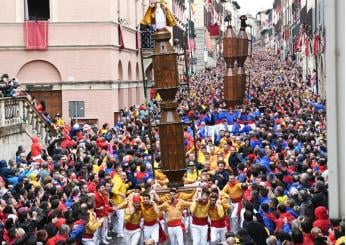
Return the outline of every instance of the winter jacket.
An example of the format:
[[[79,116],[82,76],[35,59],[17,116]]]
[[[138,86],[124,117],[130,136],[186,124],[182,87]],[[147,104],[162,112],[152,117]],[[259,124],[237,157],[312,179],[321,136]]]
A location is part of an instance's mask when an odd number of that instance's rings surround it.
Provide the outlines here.
[[[39,143],[39,140],[37,136],[33,136],[32,138],[31,153],[31,154],[33,158],[38,156],[41,155],[42,147]]]
[[[218,171],[215,174],[214,180],[217,180],[218,182],[217,187],[218,185],[219,189],[223,189],[225,185],[226,185],[229,180],[229,175],[228,171],[224,170],[222,172]],[[221,174],[223,177],[222,179],[220,176]]]
[[[70,237],[75,239],[77,241],[81,241],[85,231],[85,222],[82,220],[77,220],[74,224],[72,229],[70,233]]]
[[[110,212],[112,211],[112,207],[109,204],[109,198],[108,194],[106,195],[103,194],[97,191],[95,195],[95,209],[97,217],[107,217]]]
[[[266,239],[268,238],[268,234],[263,224],[260,223],[256,221],[251,221],[247,223],[244,228],[246,229],[251,237],[256,243],[256,244],[261,245],[263,244],[264,245],[266,244]]]
[[[313,227],[319,227],[321,230],[323,234],[327,234],[329,229],[331,225],[329,220],[328,217],[328,211],[326,207],[320,206],[321,207],[317,207],[314,212],[315,216],[315,220],[316,219],[313,223]]]
[[[263,220],[265,226],[268,230],[271,233],[269,234],[273,234],[275,229],[275,225],[273,221],[272,220],[268,218],[267,214],[263,212],[258,213],[260,214]]]
[[[299,214],[311,218],[312,221],[314,218],[313,204],[312,204],[311,200],[307,200],[309,201],[306,201],[302,203],[301,204],[299,210]]]
[[[5,160],[1,160],[0,163],[0,176],[4,179],[2,180],[7,181],[8,178],[13,177],[14,173],[9,167],[8,169],[7,162]]]

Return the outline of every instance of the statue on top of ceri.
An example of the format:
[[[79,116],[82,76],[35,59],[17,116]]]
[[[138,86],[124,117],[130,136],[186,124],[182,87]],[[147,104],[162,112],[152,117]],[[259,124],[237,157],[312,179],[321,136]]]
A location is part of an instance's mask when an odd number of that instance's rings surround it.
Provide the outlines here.
[[[164,30],[168,26],[172,27],[176,25],[176,21],[175,18],[169,9],[166,5],[166,1],[164,0],[157,1],[153,0],[150,0],[150,3],[148,8],[141,22],[141,24],[146,25],[155,25],[157,31],[158,30]]]

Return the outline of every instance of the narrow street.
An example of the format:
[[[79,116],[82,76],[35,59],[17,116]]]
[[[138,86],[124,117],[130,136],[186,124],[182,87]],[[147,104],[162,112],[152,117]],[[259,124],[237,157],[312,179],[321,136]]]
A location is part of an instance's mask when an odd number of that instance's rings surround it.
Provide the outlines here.
[[[80,1],[49,0],[5,0],[1,2],[0,77],[0,244],[13,245],[220,245],[255,244],[278,245],[345,244],[345,38],[345,0],[146,0]]]

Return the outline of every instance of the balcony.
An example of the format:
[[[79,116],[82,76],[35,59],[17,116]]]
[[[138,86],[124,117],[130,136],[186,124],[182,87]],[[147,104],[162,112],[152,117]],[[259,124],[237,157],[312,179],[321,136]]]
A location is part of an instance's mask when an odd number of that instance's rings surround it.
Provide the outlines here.
[[[145,31],[141,31],[141,48],[145,51],[150,51],[154,48],[154,44],[155,44],[154,40],[152,36],[154,32],[155,31],[149,30],[143,30]]]

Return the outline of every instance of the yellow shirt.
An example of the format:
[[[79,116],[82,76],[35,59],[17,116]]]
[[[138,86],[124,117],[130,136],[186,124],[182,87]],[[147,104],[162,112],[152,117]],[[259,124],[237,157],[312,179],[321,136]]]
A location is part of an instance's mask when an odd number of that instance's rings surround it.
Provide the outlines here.
[[[227,144],[227,139],[228,138],[224,137],[220,140],[220,146],[222,146],[226,144]]]
[[[212,220],[219,220],[224,217],[225,214],[224,209],[222,205],[223,204],[217,204],[217,205],[213,207],[209,207],[208,211],[208,215],[211,221]]]
[[[210,161],[210,169],[213,170],[218,170],[217,161],[217,155],[211,155],[210,158],[209,163]]]
[[[58,118],[57,121],[57,125],[60,126],[64,126],[64,120],[62,118]]]
[[[229,198],[228,194],[224,193],[226,192],[220,191],[220,194],[219,192],[221,203],[225,211],[229,209],[231,209],[231,205],[229,203]]]
[[[183,200],[179,199],[178,198],[177,203],[173,204],[172,204],[168,201],[159,206],[160,211],[165,211],[167,215],[166,220],[168,222],[174,220],[181,220],[182,218],[183,211],[185,208],[189,208],[191,206],[191,202],[187,202]]]
[[[199,218],[204,218],[208,217],[209,203],[203,204],[199,202],[194,201],[191,206],[190,209],[192,216]]]
[[[93,173],[98,173],[100,169],[100,168],[101,167],[96,164],[94,164],[93,167]]]
[[[276,197],[280,204],[285,204],[288,198],[286,195],[282,195],[284,196],[280,196]]]
[[[227,166],[229,166],[228,161],[229,163],[230,152],[225,153],[223,154],[224,156],[224,162],[225,162]]]
[[[197,156],[197,161],[203,164],[205,163],[205,157],[202,151],[199,150]]]
[[[124,221],[125,224],[129,223],[131,224],[135,224],[135,225],[139,224],[142,217],[142,215],[141,210],[136,210],[132,215],[131,212],[130,208],[126,208],[125,210]]]
[[[187,171],[186,177],[184,183],[186,184],[195,183],[193,182],[197,181],[198,177],[197,171],[195,169],[193,172],[189,171]]]
[[[145,206],[142,202],[141,206],[141,210],[144,221],[145,222],[151,222],[155,220],[159,217],[159,213],[156,213],[153,205],[151,206]],[[156,205],[155,203],[154,205]]]
[[[242,196],[242,192],[241,183],[235,183],[235,184],[231,186],[230,184],[225,185],[224,189],[223,187],[223,192],[225,192],[229,196],[232,201],[238,201]]]
[[[128,187],[128,183],[127,185],[121,178],[113,178],[114,182],[113,183],[113,187],[111,191],[113,195],[112,196],[112,203],[115,205],[117,205],[125,201],[125,198],[120,196],[120,193],[124,194],[126,197],[126,192]]]
[[[96,216],[95,212],[91,211],[88,211],[89,215],[89,220],[85,227],[85,233],[88,234],[94,234],[94,233],[98,228],[102,226],[102,222],[96,220]]]
[[[159,169],[155,170],[155,177],[157,182],[161,185],[165,185],[169,183],[169,181],[166,175]]]
[[[345,236],[340,237],[336,242],[335,245],[338,245],[346,243],[345,242]]]

